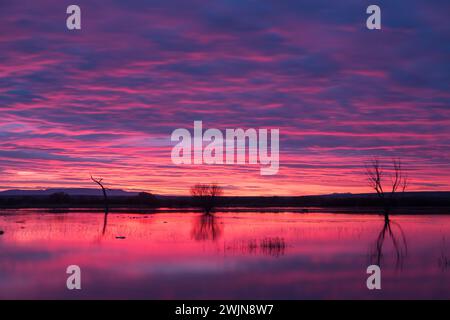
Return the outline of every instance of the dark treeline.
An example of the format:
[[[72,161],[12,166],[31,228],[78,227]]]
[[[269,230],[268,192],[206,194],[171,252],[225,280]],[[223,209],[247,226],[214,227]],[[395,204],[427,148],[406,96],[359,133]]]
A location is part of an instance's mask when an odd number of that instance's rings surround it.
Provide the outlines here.
[[[223,196],[216,199],[217,207],[363,207],[376,207],[381,206],[380,199],[374,194],[331,194],[333,195],[287,197],[239,197]],[[104,200],[103,196],[91,196],[71,195],[61,192],[49,195],[23,196],[0,196],[0,208],[31,208],[35,207],[42,208],[73,208],[104,207]],[[159,196],[144,192],[131,196],[109,196],[109,204],[111,208],[130,207],[150,208],[167,207],[191,207],[197,205],[196,200],[188,196]],[[450,207],[450,192],[406,192],[392,200],[395,207]]]
[[[6,208],[10,207],[15,208],[47,208],[45,207],[54,208],[104,208],[104,196],[82,195],[71,195],[61,192],[60,192],[49,195],[34,195],[12,196],[0,196],[0,207]],[[142,192],[135,196],[113,196],[109,197],[109,205],[112,207],[160,207],[160,202],[153,194]]]
[[[217,205],[222,206],[274,207],[379,207],[384,205],[375,194],[333,194],[331,195],[305,196],[293,197],[223,197],[217,200]],[[392,200],[392,207],[450,207],[450,192],[408,192],[400,195]]]

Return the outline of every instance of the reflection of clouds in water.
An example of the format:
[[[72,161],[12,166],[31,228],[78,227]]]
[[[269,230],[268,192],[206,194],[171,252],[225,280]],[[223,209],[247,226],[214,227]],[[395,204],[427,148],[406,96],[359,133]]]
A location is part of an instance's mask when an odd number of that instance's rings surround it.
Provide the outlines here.
[[[7,267],[8,262],[13,261],[18,263],[23,262],[29,262],[46,261],[55,257],[54,253],[50,252],[45,248],[39,249],[41,248],[30,248],[10,247],[1,247],[0,254],[0,269],[4,270],[8,267],[11,267],[10,263]],[[3,265],[2,267],[2,263],[6,263]]]
[[[85,285],[92,289],[84,292],[86,298],[149,299],[191,299],[214,298],[268,299],[373,298],[373,292],[369,292],[361,280],[361,272],[370,258],[363,254],[378,241],[380,230],[384,230],[383,284],[386,288],[377,294],[380,298],[417,299],[434,297],[445,299],[449,297],[450,267],[443,271],[438,266],[438,257],[450,257],[448,238],[450,231],[450,215],[396,216],[394,221],[404,229],[408,242],[408,256],[402,272],[393,272],[396,257],[388,226],[378,216],[358,215],[339,215],[323,213],[300,216],[296,213],[218,213],[212,217],[190,212],[174,212],[149,215],[110,212],[106,232],[100,245],[92,242],[102,235],[104,213],[100,210],[76,212],[62,215],[50,214],[30,209],[22,214],[0,214],[0,228],[6,232],[0,239],[0,298],[73,298],[73,294],[60,287],[66,280],[65,268],[71,264],[79,264],[89,275]],[[400,244],[402,238],[398,227],[392,221],[388,225]],[[411,281],[411,279],[426,279],[426,281]],[[119,241],[116,236],[126,236]]]
[[[240,253],[248,255],[263,255],[268,256],[277,257],[285,255],[286,245],[284,238],[278,237],[267,237],[259,240],[255,239],[243,240],[239,241],[235,241],[225,247],[225,251],[235,253]]]
[[[199,216],[195,217],[193,227],[191,233],[192,238],[198,241],[207,241],[209,240],[214,241],[219,239],[222,234],[223,228],[222,224],[214,215],[205,213]]]

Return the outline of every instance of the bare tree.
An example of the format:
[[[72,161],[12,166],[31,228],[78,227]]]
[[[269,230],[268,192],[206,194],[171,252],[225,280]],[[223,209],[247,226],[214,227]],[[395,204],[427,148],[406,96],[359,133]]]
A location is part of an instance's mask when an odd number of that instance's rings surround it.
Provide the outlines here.
[[[375,190],[378,196],[382,201],[385,208],[385,218],[388,219],[388,211],[397,193],[405,191],[408,185],[408,178],[407,174],[403,168],[400,159],[393,159],[392,169],[390,171],[390,181],[386,183],[386,175],[378,159],[374,159],[366,165],[366,173],[368,180],[369,186]]]
[[[209,214],[213,210],[216,205],[217,201],[217,197],[221,196],[223,193],[223,188],[216,184],[197,184],[190,188],[190,192],[196,204],[197,204],[203,209],[206,214]]]
[[[103,229],[102,233],[104,234],[106,230],[107,222],[107,218],[109,211],[108,199],[107,194],[107,190],[104,186],[102,182],[103,180],[103,178],[97,179],[93,178],[91,174],[91,179],[92,181],[100,186],[102,190],[104,198],[104,213],[105,211],[104,218],[104,222]]]

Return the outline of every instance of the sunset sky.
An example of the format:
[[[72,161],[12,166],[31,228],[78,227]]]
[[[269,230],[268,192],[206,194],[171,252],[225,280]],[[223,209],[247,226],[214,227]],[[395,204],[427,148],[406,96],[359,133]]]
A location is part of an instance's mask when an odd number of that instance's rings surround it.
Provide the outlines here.
[[[376,1],[382,11],[382,30],[366,30],[366,9],[373,1],[232,0],[88,1],[48,1],[0,0],[0,190],[16,188],[35,189],[54,187],[95,187],[89,178],[90,174],[103,178],[109,187],[130,190],[143,190],[161,194],[187,194],[191,185],[201,182],[216,182],[225,187],[225,195],[296,195],[370,191],[366,182],[364,163],[375,156],[382,159],[401,158],[408,171],[411,190],[450,190],[450,46],[449,1]],[[194,120],[202,120],[204,128],[280,128],[280,169],[276,176],[260,176],[260,165],[173,165],[170,155],[174,143],[170,141],[171,132],[179,127],[192,130]],[[66,7],[71,4],[80,5],[82,13],[82,31],[69,31],[66,27]]]

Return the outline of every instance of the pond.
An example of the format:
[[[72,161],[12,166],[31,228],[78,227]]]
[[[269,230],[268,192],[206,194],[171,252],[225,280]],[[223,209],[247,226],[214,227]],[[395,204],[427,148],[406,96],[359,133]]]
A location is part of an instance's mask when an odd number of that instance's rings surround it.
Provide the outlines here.
[[[65,212],[52,212],[36,209],[2,210],[0,214],[0,229],[4,232],[0,237],[0,299],[9,299],[203,299],[450,299],[450,215],[394,215],[388,225],[379,215],[339,213],[323,210],[316,213],[298,213],[284,209],[274,212],[218,212],[214,216],[193,212],[181,212],[135,213],[128,211],[110,213],[105,221],[103,213],[95,210],[69,210]],[[367,290],[367,267],[373,263],[381,266],[381,290]],[[75,264],[81,268],[81,290],[68,290],[66,268]]]

